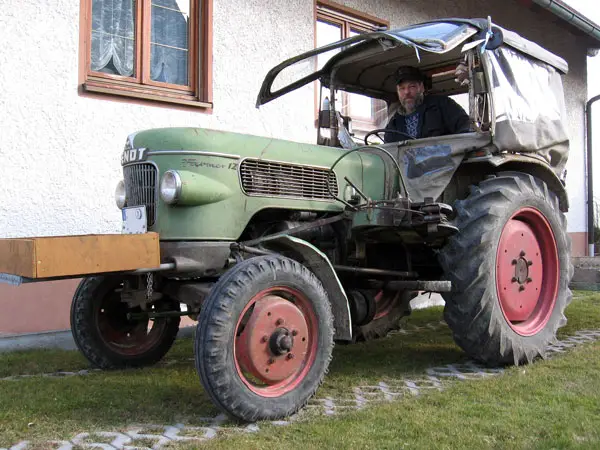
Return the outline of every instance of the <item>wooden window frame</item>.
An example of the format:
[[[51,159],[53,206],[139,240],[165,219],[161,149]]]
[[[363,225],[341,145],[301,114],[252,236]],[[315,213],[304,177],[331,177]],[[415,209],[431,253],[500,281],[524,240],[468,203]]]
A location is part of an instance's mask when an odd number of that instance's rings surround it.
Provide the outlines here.
[[[342,38],[349,38],[351,30],[364,31],[373,31],[378,27],[384,27],[389,30],[390,22],[362,12],[328,0],[315,0],[314,5],[314,46],[317,47],[317,22],[322,21],[341,26],[342,30]],[[366,128],[377,123],[378,118],[374,116],[373,120],[357,120],[353,126],[358,129]],[[318,83],[315,81],[315,118],[318,118],[319,104],[319,94]],[[347,106],[347,93],[342,91],[342,104]],[[317,119],[315,119],[315,126],[317,126]]]
[[[346,26],[344,30],[344,36],[348,36],[351,28],[354,28],[350,25],[355,25],[355,28],[365,31],[373,31],[375,27],[385,27],[389,30],[390,22],[349,7],[339,4],[329,0],[315,0],[315,4],[314,8],[315,14],[315,32],[316,30],[316,23],[320,16],[326,19],[346,22]],[[315,47],[316,45],[316,31],[315,33]]]
[[[150,34],[152,0],[136,0],[139,4],[135,12],[135,78],[92,71],[91,66],[91,46],[92,0],[80,0],[79,84],[83,92],[87,93],[108,95],[116,99],[126,97],[134,101],[147,101],[195,107],[207,110],[212,110],[212,22],[213,0],[190,0],[191,32],[189,36],[188,64],[190,85],[184,86],[150,80]]]

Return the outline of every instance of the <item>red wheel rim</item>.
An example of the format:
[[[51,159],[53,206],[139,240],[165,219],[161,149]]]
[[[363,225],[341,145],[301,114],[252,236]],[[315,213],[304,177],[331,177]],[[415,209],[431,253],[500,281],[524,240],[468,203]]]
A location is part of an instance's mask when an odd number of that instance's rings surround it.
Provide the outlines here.
[[[377,293],[375,297],[376,307],[376,312],[373,318],[373,320],[379,319],[389,314],[393,309],[397,303],[400,293],[395,292],[391,293],[382,290]]]
[[[261,291],[250,300],[242,312],[235,328],[234,360],[239,377],[252,392],[264,397],[278,397],[295,389],[306,376],[315,361],[318,347],[318,327],[316,315],[309,300],[298,290],[288,287],[274,287]]]
[[[526,207],[518,210],[506,223],[501,234],[496,257],[496,287],[500,305],[506,321],[515,332],[524,336],[531,336],[542,330],[549,320],[555,305],[558,288],[559,274],[559,263],[556,242],[550,224],[541,212],[534,208]]]
[[[151,321],[147,319],[131,320],[127,318],[127,313],[138,313],[142,310],[138,308],[129,309],[126,304],[122,302],[118,293],[114,292],[105,295],[96,312],[96,324],[99,335],[108,347],[116,353],[125,356],[136,356],[142,354],[156,346],[160,342],[166,326],[166,320],[160,320]]]

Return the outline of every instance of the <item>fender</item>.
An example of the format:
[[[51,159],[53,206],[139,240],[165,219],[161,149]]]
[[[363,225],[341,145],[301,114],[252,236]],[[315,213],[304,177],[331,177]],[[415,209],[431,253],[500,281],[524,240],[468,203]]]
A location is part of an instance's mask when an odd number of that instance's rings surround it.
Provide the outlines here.
[[[334,318],[334,339],[342,341],[352,341],[352,327],[349,304],[346,294],[336,273],[330,261],[326,255],[313,245],[301,239],[291,236],[280,236],[265,241],[264,245],[282,251],[287,250],[293,252],[294,258],[309,268],[317,277],[321,282],[328,295]]]
[[[569,202],[567,192],[564,184],[547,163],[532,156],[516,154],[505,154],[498,155],[465,159],[464,163],[473,164],[488,164],[503,171],[517,171],[530,174],[544,181],[553,192],[558,196],[560,209],[563,213],[569,210]]]

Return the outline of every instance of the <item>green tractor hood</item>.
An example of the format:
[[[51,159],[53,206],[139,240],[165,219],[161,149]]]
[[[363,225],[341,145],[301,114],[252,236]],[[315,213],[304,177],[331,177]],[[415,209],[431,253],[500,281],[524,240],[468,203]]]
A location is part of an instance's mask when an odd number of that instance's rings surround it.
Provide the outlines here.
[[[187,152],[204,152],[217,156],[240,159],[247,157],[321,166],[329,168],[345,150],[334,147],[329,147],[258,136],[214,130],[199,128],[158,128],[139,132],[130,136],[126,148],[133,149],[144,148],[150,155],[162,151],[176,151],[180,154]],[[362,159],[357,156],[353,158],[358,162]]]
[[[168,171],[176,171],[180,176],[182,188],[181,199],[175,204],[167,204],[159,197],[149,212],[150,230],[160,232],[162,240],[233,240],[238,238],[257,214],[276,210],[333,213],[344,210],[343,200],[356,193],[347,180],[371,198],[382,199],[395,180],[379,154],[351,152],[338,161],[332,173],[331,168],[348,150],[243,134],[198,128],[165,128],[148,130],[129,135],[122,160],[126,185],[129,179],[144,179],[144,175],[127,175],[142,163],[150,163],[156,170],[154,185],[158,187],[162,176]]]

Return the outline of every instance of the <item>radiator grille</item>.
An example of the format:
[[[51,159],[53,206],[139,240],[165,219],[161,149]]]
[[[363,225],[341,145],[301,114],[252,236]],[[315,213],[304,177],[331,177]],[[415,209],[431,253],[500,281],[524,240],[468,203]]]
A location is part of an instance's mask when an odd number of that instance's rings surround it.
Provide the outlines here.
[[[329,169],[261,160],[253,160],[245,159],[240,166],[240,175],[243,190],[247,195],[289,197],[294,198],[328,200],[338,195],[337,179],[335,173]]]
[[[149,227],[155,223],[156,217],[157,176],[157,169],[153,164],[145,163],[133,164],[123,167],[124,180],[126,192],[127,206],[138,206],[145,205]]]

